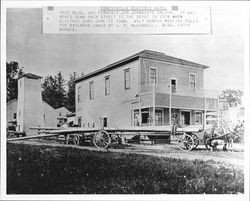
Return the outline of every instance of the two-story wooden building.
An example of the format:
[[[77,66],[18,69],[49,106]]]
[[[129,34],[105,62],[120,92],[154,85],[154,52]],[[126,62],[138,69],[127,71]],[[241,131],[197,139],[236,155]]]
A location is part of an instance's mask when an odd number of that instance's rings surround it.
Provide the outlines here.
[[[79,126],[86,127],[100,127],[102,122],[106,126],[113,127],[136,126],[155,125],[155,126],[172,124],[176,120],[180,125],[203,125],[205,121],[204,118],[207,112],[218,112],[218,95],[216,91],[208,91],[204,89],[204,70],[209,67],[204,65],[165,55],[166,54],[158,52],[145,50],[140,52],[91,73],[85,75],[75,80],[76,85],[76,117]]]

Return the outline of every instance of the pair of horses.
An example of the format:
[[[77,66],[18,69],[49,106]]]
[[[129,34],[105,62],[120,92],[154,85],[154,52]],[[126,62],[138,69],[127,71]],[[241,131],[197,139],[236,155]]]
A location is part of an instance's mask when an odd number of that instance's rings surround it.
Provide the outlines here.
[[[214,150],[216,149],[219,144],[223,144],[223,150],[232,150],[234,141],[238,140],[239,138],[243,138],[244,129],[243,124],[238,124],[240,125],[236,125],[233,129],[229,129],[227,130],[222,127],[223,128],[219,128],[213,127],[209,129],[206,129],[204,133],[204,143],[207,149]]]

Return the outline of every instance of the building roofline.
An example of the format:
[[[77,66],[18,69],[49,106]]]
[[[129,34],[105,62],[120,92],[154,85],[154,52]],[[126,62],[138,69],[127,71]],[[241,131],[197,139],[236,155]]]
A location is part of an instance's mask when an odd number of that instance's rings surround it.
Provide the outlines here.
[[[50,107],[56,112],[54,107],[50,105],[50,104],[43,100],[41,101],[46,104]]]
[[[30,73],[26,73],[22,75],[17,79],[20,79],[24,77],[31,79],[40,79],[43,77]]]
[[[76,116],[75,112],[74,111],[73,113],[71,113],[65,116],[68,117]]]
[[[88,78],[102,73],[117,67],[123,64],[128,63],[137,59],[138,57],[138,55],[136,54],[133,55],[128,57],[124,59],[118,61],[111,64],[109,64],[109,65],[99,69],[87,74],[88,75],[83,75],[83,76],[74,80],[75,83],[77,83]]]
[[[60,106],[62,107],[55,108],[55,110],[63,109],[64,108],[69,111],[65,106]]]
[[[170,56],[169,56],[161,52],[159,52],[148,50],[144,50],[142,51],[125,58],[111,64],[92,72],[85,75],[74,80],[75,83],[77,83],[84,80],[94,76],[105,72],[115,68],[118,67],[123,64],[128,63],[135,60],[140,58],[151,59],[168,62],[185,66],[195,67],[204,69],[208,68],[208,66],[185,60],[176,57]]]
[[[7,101],[7,105],[12,103],[13,102],[17,101],[17,99],[14,99],[10,100],[8,103]]]

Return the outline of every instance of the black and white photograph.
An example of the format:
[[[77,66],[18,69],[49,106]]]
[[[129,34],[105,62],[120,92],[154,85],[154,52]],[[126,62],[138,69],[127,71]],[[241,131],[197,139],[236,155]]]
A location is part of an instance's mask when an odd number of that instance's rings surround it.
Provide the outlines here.
[[[37,1],[2,1],[1,10],[1,199],[6,200],[108,200],[203,200],[249,200],[249,18],[249,2],[222,2],[140,1],[85,2],[53,1],[49,2]]]

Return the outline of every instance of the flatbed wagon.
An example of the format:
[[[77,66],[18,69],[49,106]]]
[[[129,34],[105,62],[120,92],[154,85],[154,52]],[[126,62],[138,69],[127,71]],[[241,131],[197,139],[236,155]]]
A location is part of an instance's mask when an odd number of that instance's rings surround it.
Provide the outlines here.
[[[173,126],[159,126],[155,127],[151,126],[139,127],[133,127],[113,128],[109,127],[99,128],[81,128],[77,127],[63,128],[44,128],[40,127],[32,128],[38,130],[38,135],[33,136],[29,136],[18,138],[11,138],[7,141],[11,141],[23,139],[29,139],[42,137],[61,136],[63,135],[65,138],[65,142],[68,143],[71,139],[78,146],[81,139],[91,138],[93,144],[98,148],[106,148],[110,147],[115,146],[120,143],[122,139],[126,136],[135,136],[137,135],[142,136],[146,136],[150,139],[163,136],[169,136],[173,135],[178,136],[177,144],[180,149],[189,151],[196,148],[199,144],[199,140],[196,134],[203,129],[199,126],[188,126],[182,128],[175,125]]]

